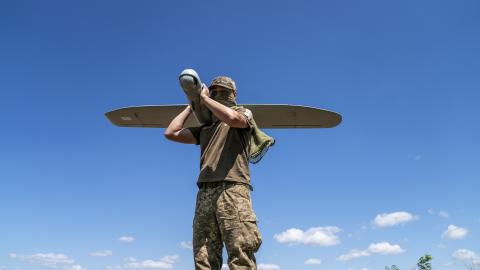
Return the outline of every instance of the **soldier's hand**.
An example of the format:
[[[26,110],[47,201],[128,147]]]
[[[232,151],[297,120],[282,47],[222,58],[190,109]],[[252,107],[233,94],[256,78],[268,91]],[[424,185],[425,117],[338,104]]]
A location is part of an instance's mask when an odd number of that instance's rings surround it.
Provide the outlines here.
[[[200,95],[202,98],[207,97],[211,96],[210,95],[210,94],[209,90],[205,84],[202,85],[202,91],[201,89]]]

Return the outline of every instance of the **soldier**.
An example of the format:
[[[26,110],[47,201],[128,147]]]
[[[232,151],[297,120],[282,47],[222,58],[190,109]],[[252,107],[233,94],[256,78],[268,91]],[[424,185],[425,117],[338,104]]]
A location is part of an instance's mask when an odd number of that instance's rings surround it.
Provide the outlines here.
[[[228,265],[230,270],[251,270],[257,269],[254,253],[257,252],[262,242],[250,196],[250,190],[253,190],[250,184],[249,163],[249,154],[248,150],[251,142],[252,131],[256,128],[251,111],[241,107],[236,106],[237,89],[234,81],[228,77],[221,76],[214,78],[209,88],[204,86],[201,92],[201,101],[212,113],[212,123],[200,127],[184,128],[184,124],[191,112],[190,105],[173,119],[165,131],[165,137],[176,142],[200,145],[201,150],[200,165],[200,172],[197,183],[199,189],[196,200],[195,215],[193,222],[193,248],[195,270],[220,270],[222,266],[222,251],[224,242],[228,253]]]

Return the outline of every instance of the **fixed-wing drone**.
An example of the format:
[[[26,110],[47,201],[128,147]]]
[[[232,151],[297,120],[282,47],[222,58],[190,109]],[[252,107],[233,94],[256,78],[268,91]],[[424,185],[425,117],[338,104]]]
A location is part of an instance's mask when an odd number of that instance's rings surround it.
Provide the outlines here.
[[[272,128],[276,129],[285,128],[329,128],[337,126],[342,120],[341,115],[335,112],[308,106],[279,104],[238,104],[252,111],[258,128]],[[123,127],[137,127],[166,128],[174,117],[180,113],[185,108],[186,104],[178,104],[174,105],[153,105],[135,106],[116,109],[106,113],[106,117],[115,125]],[[200,126],[209,122],[211,113],[205,106],[201,106],[200,101],[200,92],[202,88],[202,83],[197,73],[192,69],[186,69],[179,76],[180,83],[188,99],[193,112],[185,122],[186,127]]]

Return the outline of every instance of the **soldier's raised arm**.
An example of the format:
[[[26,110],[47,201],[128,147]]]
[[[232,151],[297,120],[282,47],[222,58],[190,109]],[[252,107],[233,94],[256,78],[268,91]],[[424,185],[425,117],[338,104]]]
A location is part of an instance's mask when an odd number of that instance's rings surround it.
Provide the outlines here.
[[[190,105],[186,105],[188,106],[179,114],[174,118],[164,132],[164,136],[168,139],[176,142],[188,144],[198,144],[194,136],[190,130],[186,128],[184,128],[184,124],[191,112]]]
[[[226,106],[211,98],[209,90],[205,85],[201,91],[200,95],[202,101],[211,112],[218,118],[223,122],[232,127],[239,128],[245,128],[249,127],[246,117],[242,114]],[[215,89],[211,91],[215,93]],[[234,94],[236,96],[235,91]]]

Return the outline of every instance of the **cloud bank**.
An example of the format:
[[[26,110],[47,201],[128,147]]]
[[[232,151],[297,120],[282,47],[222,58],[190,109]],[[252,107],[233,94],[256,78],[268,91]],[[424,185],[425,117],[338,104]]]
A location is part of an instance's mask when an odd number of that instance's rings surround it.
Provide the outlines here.
[[[480,256],[474,252],[470,250],[466,249],[457,249],[452,255],[452,257],[456,259],[465,263],[469,263],[480,264]]]
[[[417,218],[412,214],[407,212],[401,211],[403,212],[397,212],[378,214],[372,222],[372,223],[378,227],[387,227],[394,226],[406,223],[414,220]]]
[[[321,260],[316,258],[309,258],[311,259],[307,259],[305,262],[305,264],[310,265],[319,265],[321,264]]]
[[[42,266],[47,268],[67,270],[87,270],[78,264],[75,264],[74,260],[63,254],[53,253],[40,253],[28,255],[23,255],[14,253],[10,253],[9,256],[10,258],[30,263],[30,264]]]
[[[122,236],[118,238],[118,241],[129,243],[129,242],[133,242],[135,239],[134,237],[130,236]]]
[[[357,258],[369,256],[373,254],[382,254],[389,255],[402,253],[406,250],[404,250],[398,245],[393,245],[387,242],[381,242],[377,243],[374,243],[370,244],[368,248],[364,250],[353,249],[346,254],[341,255],[336,259],[342,261],[346,261],[351,260]]]
[[[277,242],[282,243],[294,245],[297,244],[311,245],[322,246],[331,246],[339,244],[340,242],[337,235],[341,230],[340,228],[333,226],[328,226],[326,227],[316,227],[310,228],[305,231],[299,230],[301,229],[292,228],[278,234],[274,235],[274,238]]]
[[[460,227],[458,227],[454,225],[449,225],[442,235],[443,239],[444,238],[455,240],[461,239],[465,237],[468,233],[468,229]]]
[[[134,257],[129,257],[124,259],[125,263],[123,265],[113,266],[108,266],[107,269],[113,270],[136,269],[172,269],[176,261],[179,257],[177,254],[172,256],[165,256],[158,260],[154,260],[148,259],[149,260],[137,261]]]
[[[103,257],[112,256],[113,254],[114,253],[110,250],[105,250],[101,251],[98,251],[90,253],[90,256],[97,257]]]

